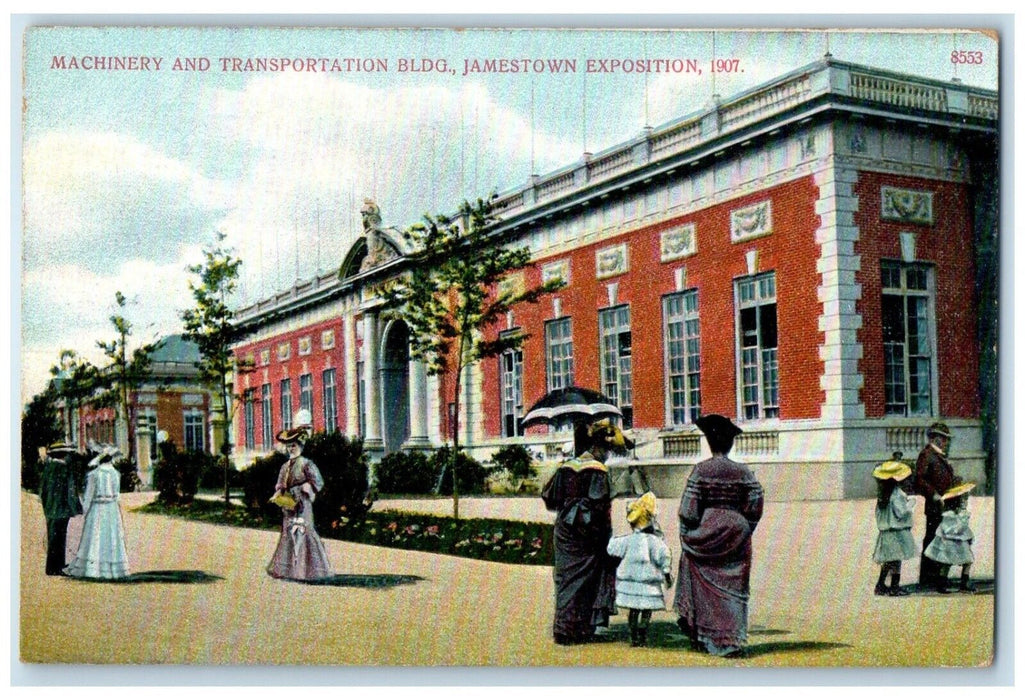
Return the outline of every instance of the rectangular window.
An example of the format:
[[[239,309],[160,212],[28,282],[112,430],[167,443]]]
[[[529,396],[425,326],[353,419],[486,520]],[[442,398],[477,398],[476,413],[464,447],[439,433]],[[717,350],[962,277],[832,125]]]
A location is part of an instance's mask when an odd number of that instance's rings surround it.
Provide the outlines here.
[[[779,391],[775,273],[771,272],[755,276],[742,278],[736,281],[736,295],[738,303],[739,366],[741,375],[740,390],[741,414],[744,420],[779,417]]]
[[[333,432],[337,430],[336,379],[336,369],[328,369],[323,372],[323,402],[324,430],[327,432]]]
[[[632,427],[632,341],[629,306],[624,305],[610,309],[599,311],[599,330],[601,341],[601,372],[603,393],[613,401],[623,411],[623,427],[628,428]]]
[[[310,412],[310,417],[312,421],[313,398],[312,375],[308,374],[304,374],[299,377],[300,403],[300,410],[305,410]]]
[[[522,351],[518,349],[505,351],[499,358],[500,367],[502,432],[502,437],[510,437],[523,435],[519,423],[523,408],[522,391],[523,363]]]
[[[282,379],[280,383],[280,406],[282,430],[288,430],[292,428],[292,421],[293,413],[292,404],[291,383],[291,379]]]
[[[917,264],[908,264],[892,261],[882,261],[881,266],[882,295],[881,303],[884,369],[885,414],[927,416],[933,413],[932,363],[934,335],[931,313],[930,268]]]
[[[548,385],[548,391],[573,385],[573,348],[571,319],[567,317],[546,322],[545,327],[546,358]]]
[[[664,339],[666,370],[666,387],[669,422],[673,427],[694,422],[700,415],[701,400],[700,389],[700,337],[697,290],[690,290],[685,292],[669,295],[663,299]]]
[[[246,450],[255,450],[255,395],[253,389],[249,389],[244,392],[244,442]]]
[[[650,215],[658,213],[659,203],[659,189],[653,189],[645,194],[645,214]]]
[[[205,423],[203,413],[198,411],[189,411],[184,414],[184,450],[191,451],[201,452],[205,451]]]
[[[261,392],[262,445],[266,449],[272,447],[274,438],[273,433],[271,385],[267,383],[262,385]]]

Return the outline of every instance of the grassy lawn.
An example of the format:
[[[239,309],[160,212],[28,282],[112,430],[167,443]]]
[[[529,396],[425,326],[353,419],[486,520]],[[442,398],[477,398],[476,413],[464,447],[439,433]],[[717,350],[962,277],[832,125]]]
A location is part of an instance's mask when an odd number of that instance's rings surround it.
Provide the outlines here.
[[[319,533],[324,537],[371,545],[445,554],[496,562],[548,566],[552,564],[553,528],[551,524],[491,518],[461,518],[457,520],[450,517],[392,510],[371,511],[361,520],[341,518],[332,522],[328,531]],[[187,505],[170,506],[155,501],[139,508],[138,512],[164,515],[229,526],[274,530],[281,528],[280,520],[270,520],[241,506],[233,504],[226,508],[223,502],[200,498]]]

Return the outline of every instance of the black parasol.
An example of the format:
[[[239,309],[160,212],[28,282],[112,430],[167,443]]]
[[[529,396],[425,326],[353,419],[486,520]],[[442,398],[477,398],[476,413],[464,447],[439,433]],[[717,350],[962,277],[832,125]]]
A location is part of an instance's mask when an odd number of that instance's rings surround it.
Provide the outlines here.
[[[545,424],[589,422],[608,417],[622,417],[622,412],[609,398],[597,391],[575,386],[571,386],[550,391],[533,405],[520,421],[523,428],[535,425]]]

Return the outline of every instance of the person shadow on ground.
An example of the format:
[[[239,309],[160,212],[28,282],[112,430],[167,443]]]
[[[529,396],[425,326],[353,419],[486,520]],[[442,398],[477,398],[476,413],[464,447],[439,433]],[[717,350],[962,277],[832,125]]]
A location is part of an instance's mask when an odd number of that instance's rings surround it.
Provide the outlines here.
[[[390,588],[400,585],[406,585],[415,583],[424,579],[420,576],[395,574],[335,574],[328,577],[318,579],[295,581],[309,585],[366,588]]]
[[[150,583],[200,584],[221,581],[224,577],[197,570],[156,570],[135,573],[123,578],[113,579],[89,578],[76,578],[75,580],[90,583],[135,584]],[[380,589],[415,583],[425,579],[414,575],[388,574],[336,574],[325,578],[312,580],[286,580],[312,585]]]
[[[851,645],[835,642],[800,640],[786,640],[780,639],[749,644],[740,658],[751,658],[767,654],[845,648]],[[703,650],[694,649],[689,638],[683,634],[675,623],[664,621],[650,623],[646,648],[670,649],[684,651],[691,651],[702,656],[708,656]],[[751,628],[749,634],[751,638],[770,637],[781,637],[792,634],[790,630],[759,628]],[[629,631],[626,625],[616,625],[611,628],[607,641],[625,642],[629,640]]]
[[[211,574],[198,570],[156,570],[152,571],[137,572],[121,578],[101,578],[75,577],[74,580],[89,583],[135,584],[148,583],[161,583],[194,584],[211,583],[222,580],[223,577]]]

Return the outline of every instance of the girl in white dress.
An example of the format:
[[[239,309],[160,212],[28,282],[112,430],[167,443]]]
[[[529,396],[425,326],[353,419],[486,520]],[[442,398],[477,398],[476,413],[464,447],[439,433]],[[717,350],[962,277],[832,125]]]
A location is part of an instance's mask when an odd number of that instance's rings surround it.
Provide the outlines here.
[[[632,529],[632,534],[611,538],[607,548],[609,555],[622,559],[616,571],[616,605],[627,609],[632,646],[645,646],[647,642],[647,631],[653,610],[665,610],[664,590],[672,585],[671,570],[671,553],[660,532],[655,529],[656,498],[650,491],[627,505],[627,519]]]
[[[120,474],[111,462],[118,451],[103,451],[89,464],[96,467],[88,473],[83,503],[84,519],[81,538],[75,559],[63,570],[66,575],[79,578],[112,579],[126,578],[130,573],[124,537],[124,531],[119,501],[120,485]]]
[[[941,522],[936,531],[936,535],[923,554],[939,564],[939,579],[937,591],[945,594],[951,592],[948,576],[952,566],[961,566],[960,591],[973,592],[977,589],[970,579],[970,570],[974,559],[971,547],[974,536],[969,524],[969,513],[967,509],[968,494],[976,485],[971,482],[956,485],[947,491],[942,497],[944,503]]]

